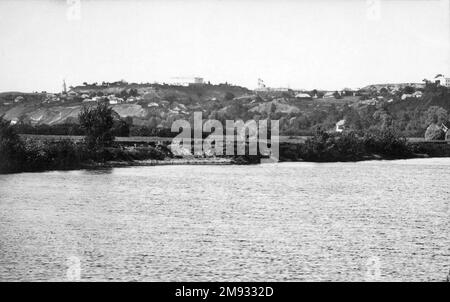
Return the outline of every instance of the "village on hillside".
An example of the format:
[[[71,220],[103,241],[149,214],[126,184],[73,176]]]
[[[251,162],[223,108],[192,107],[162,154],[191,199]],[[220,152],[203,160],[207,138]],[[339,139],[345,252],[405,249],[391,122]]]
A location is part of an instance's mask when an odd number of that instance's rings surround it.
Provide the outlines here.
[[[21,125],[22,132],[32,127],[58,126],[59,131],[66,125],[76,125],[79,113],[82,107],[105,103],[109,104],[117,114],[117,118],[126,122],[131,130],[130,135],[154,135],[167,132],[174,120],[191,118],[193,112],[202,111],[204,119],[211,118],[222,120],[231,119],[256,120],[270,118],[280,120],[280,132],[286,135],[309,135],[319,128],[327,130],[340,132],[346,129],[361,130],[389,127],[395,127],[405,135],[412,137],[422,137],[430,126],[439,134],[428,136],[432,139],[442,138],[442,131],[447,132],[450,106],[450,78],[438,74],[431,80],[425,80],[421,83],[373,84],[359,89],[344,88],[340,90],[298,90],[287,88],[275,88],[265,84],[262,79],[258,79],[257,88],[252,90],[227,83],[219,84],[212,84],[199,77],[177,77],[166,83],[129,83],[123,80],[115,82],[86,83],[68,88],[64,80],[61,93],[38,92],[32,93],[0,93],[0,114],[14,125]]]

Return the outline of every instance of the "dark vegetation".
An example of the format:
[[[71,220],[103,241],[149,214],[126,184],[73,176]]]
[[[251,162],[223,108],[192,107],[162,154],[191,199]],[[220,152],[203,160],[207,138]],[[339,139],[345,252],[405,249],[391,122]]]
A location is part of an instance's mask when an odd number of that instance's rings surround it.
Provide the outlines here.
[[[304,92],[318,98],[310,99],[296,99],[296,92],[291,90],[285,91],[255,92],[242,87],[226,84],[212,85],[208,84],[184,86],[145,83],[139,84],[120,81],[111,83],[85,83],[81,86],[72,87],[76,95],[58,96],[61,101],[38,105],[45,97],[41,94],[22,94],[23,100],[19,103],[14,103],[18,93],[0,94],[0,113],[5,113],[12,108],[20,106],[31,109],[27,110],[22,108],[16,118],[18,123],[14,127],[19,134],[68,135],[86,135],[85,131],[72,116],[51,126],[32,123],[28,114],[37,108],[44,107],[50,109],[55,106],[80,106],[84,96],[91,98],[112,96],[121,98],[124,103],[142,107],[143,115],[120,118],[118,114],[114,114],[114,123],[111,134],[115,136],[158,136],[173,137],[169,127],[175,119],[191,120],[193,112],[202,110],[204,119],[216,119],[222,122],[228,119],[258,120],[270,118],[280,120],[280,131],[282,135],[298,136],[313,135],[318,129],[333,130],[337,121],[346,120],[346,129],[356,131],[374,131],[394,128],[402,135],[408,137],[423,137],[432,120],[431,116],[435,116],[437,124],[449,120],[450,102],[449,89],[428,81],[420,88],[406,86],[398,88],[386,87],[379,88],[369,87],[356,91],[333,92],[331,98],[324,98],[324,91],[313,90]],[[422,96],[401,98],[406,94],[410,95],[419,91]],[[136,99],[129,104],[127,98]]]
[[[97,107],[92,107],[84,106],[79,116],[80,125],[85,132],[86,136],[85,141],[87,148],[94,150],[102,149],[106,147],[111,147],[114,141],[114,136],[112,132],[114,121],[112,108],[105,103],[100,103]]]
[[[409,158],[413,156],[413,151],[405,138],[400,136],[389,128],[388,130],[368,132],[357,132],[329,133],[319,130],[313,137],[308,139],[300,148],[298,157],[303,160],[320,162],[341,161],[353,161],[378,158],[391,159]]]
[[[450,157],[450,145],[444,142],[440,144],[421,142],[408,142],[406,138],[391,128],[391,129],[368,131],[348,131],[341,133],[330,133],[319,129],[312,137],[307,139],[304,144],[285,143],[280,145],[280,160],[285,161],[335,162],[340,161],[342,162],[381,159],[402,159],[422,157]]]
[[[166,151],[157,147],[125,149],[114,142],[114,136],[151,136],[174,137],[177,133],[171,132],[170,126],[175,119],[192,120],[193,112],[203,110],[203,119],[216,119],[225,124],[225,120],[276,119],[280,121],[280,135],[312,136],[306,143],[281,146],[281,157],[287,160],[328,161],[348,161],[379,158],[407,158],[422,154],[433,156],[449,156],[449,149],[443,146],[407,143],[405,137],[423,137],[427,132],[430,139],[445,139],[446,135],[441,126],[449,122],[450,98],[449,89],[427,82],[424,88],[404,87],[395,92],[386,88],[361,90],[356,93],[333,93],[334,97],[330,99],[323,98],[324,92],[315,90],[307,92],[318,99],[297,100],[293,91],[254,93],[244,88],[227,84],[182,87],[162,84],[139,84],[117,83],[87,84],[73,88],[80,90],[76,97],[60,96],[66,103],[55,103],[61,106],[80,104],[82,93],[90,97],[114,94],[124,99],[131,97],[142,97],[134,103],[147,113],[142,117],[130,117],[122,118],[103,101],[94,106],[84,106],[79,117],[55,125],[31,124],[29,117],[20,117],[15,125],[0,118],[0,173],[54,169],[70,169],[101,164],[111,161],[128,161],[142,159],[162,159],[170,154]],[[36,108],[55,106],[45,102],[45,94],[31,94],[9,93],[0,95],[0,114],[5,113],[14,106]],[[17,133],[52,135],[81,135],[87,137],[82,144],[69,141],[21,140]],[[344,133],[333,133],[336,121],[346,120]],[[410,97],[402,100],[401,95],[410,94],[420,90],[423,94],[420,98]],[[153,92],[141,93],[143,88],[152,87]],[[18,94],[24,97],[16,104]],[[242,163],[255,160],[242,158]],[[156,107],[149,106],[154,102],[158,103]],[[378,98],[382,101],[371,101]]]
[[[378,92],[370,92],[357,96],[335,98],[331,100],[324,99],[308,100],[299,101],[294,98],[292,93],[285,92],[278,97],[276,93],[251,95],[247,98],[235,98],[235,94],[230,92],[224,92],[222,98],[196,100],[180,93],[168,93],[160,99],[154,99],[143,96],[144,100],[137,103],[149,112],[146,117],[133,117],[121,118],[115,114],[112,135],[116,136],[156,136],[171,137],[175,135],[169,130],[173,120],[180,119],[190,120],[194,111],[204,110],[203,118],[216,119],[222,122],[228,119],[256,120],[269,118],[280,120],[280,134],[295,136],[313,135],[318,129],[333,130],[337,121],[345,119],[347,129],[357,131],[365,130],[369,131],[384,130],[388,128],[394,128],[402,135],[408,137],[424,137],[425,132],[431,123],[441,123],[449,120],[450,96],[448,89],[430,84],[423,91],[423,95],[420,99],[414,97],[401,100],[401,95],[415,89],[407,87],[397,93],[384,96],[385,100],[374,103],[361,103],[357,101],[386,94],[382,89]],[[14,127],[19,134],[65,135],[86,135],[85,130],[75,121],[68,121],[64,123],[50,126],[46,125],[31,125],[25,118],[17,123]],[[178,114],[170,113],[171,108],[177,107],[180,103],[188,107],[185,114]],[[253,111],[254,106],[270,102],[274,103],[266,110]],[[199,88],[187,88],[193,95],[207,93]],[[155,109],[147,109],[147,102],[155,102],[161,105]],[[290,106],[287,110],[278,109],[278,104]],[[290,112],[289,108],[296,108],[300,110]],[[345,102],[346,98],[351,98],[352,101]],[[388,99],[394,100],[389,104]]]
[[[104,165],[108,162],[128,162],[147,159],[164,159],[173,155],[165,147],[144,147],[127,150],[115,144],[111,139],[110,128],[97,125],[90,120],[92,116],[101,115],[107,116],[109,111],[104,108],[95,108],[80,114],[80,120],[87,119],[81,123],[89,134],[83,143],[78,143],[68,140],[56,141],[35,140],[31,139],[21,140],[8,121],[0,119],[0,173],[8,173],[32,171],[77,169]],[[449,156],[450,152],[449,145],[423,144],[408,143],[406,139],[391,129],[376,131],[348,131],[341,133],[331,133],[319,129],[314,136],[306,140],[305,144],[285,144],[280,146],[280,160],[285,160],[321,162],[348,161],[354,161],[374,159],[393,159],[410,158],[420,156]],[[241,156],[234,158],[234,163],[239,164],[259,163],[259,156]],[[109,118],[103,120],[110,124]]]
[[[0,117],[0,173],[28,172],[50,170],[64,170],[91,167],[113,161],[128,161],[150,159],[156,159],[163,160],[167,155],[164,149],[150,147],[127,150],[114,145],[114,135],[112,134],[113,122],[113,117],[112,112],[108,106],[100,105],[96,107],[84,108],[80,115],[80,124],[86,134],[84,142],[78,144],[70,140],[55,141],[37,140],[22,140],[15,131],[14,127],[7,121]]]

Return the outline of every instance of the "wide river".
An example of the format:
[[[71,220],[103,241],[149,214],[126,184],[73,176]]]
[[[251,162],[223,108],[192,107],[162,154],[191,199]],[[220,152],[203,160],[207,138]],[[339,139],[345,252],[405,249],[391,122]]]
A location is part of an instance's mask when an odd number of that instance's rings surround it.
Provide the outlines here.
[[[450,201],[450,158],[350,163],[285,163],[254,166],[165,166],[118,168],[108,170],[34,173],[0,175],[0,280],[25,280],[48,281],[79,280],[212,281],[362,281],[366,280],[395,281],[444,281],[450,267],[449,205]]]

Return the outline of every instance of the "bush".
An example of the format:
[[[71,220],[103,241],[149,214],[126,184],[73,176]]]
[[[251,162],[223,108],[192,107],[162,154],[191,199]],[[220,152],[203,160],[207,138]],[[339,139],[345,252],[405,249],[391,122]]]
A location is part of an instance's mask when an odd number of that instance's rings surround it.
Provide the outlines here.
[[[319,130],[312,138],[308,139],[300,149],[300,158],[309,161],[351,161],[370,158],[375,154],[391,158],[404,158],[412,155],[411,150],[407,143],[405,138],[400,137],[394,132],[390,130],[381,131],[374,133],[359,133],[353,132],[333,133],[329,133]]]
[[[55,169],[59,170],[72,169],[80,166],[82,162],[90,158],[88,150],[82,146],[79,146],[69,140],[63,140],[58,142],[48,141],[25,141],[26,153],[26,171],[34,171]]]
[[[407,143],[406,138],[402,137],[395,132],[391,129],[388,129],[365,134],[363,139],[366,152],[373,153],[390,157],[407,157],[411,155],[411,150]]]
[[[17,134],[14,130],[9,121],[5,120],[0,115],[0,173],[9,173],[13,172],[20,171],[24,165],[26,156],[24,146],[22,142]]]
[[[114,124],[113,112],[111,108],[105,103],[99,103],[96,107],[92,107],[84,106],[79,116],[79,120],[82,127],[85,131],[86,135],[85,141],[88,148],[91,149],[98,149],[111,146],[114,141],[114,136],[112,132]]]
[[[308,139],[302,147],[300,157],[305,160],[314,161],[333,161],[340,160],[342,161],[355,160],[364,155],[364,147],[360,138],[355,133],[351,132],[339,134],[337,133],[329,133],[319,130],[314,136],[313,138]]]
[[[425,139],[428,140],[444,140],[445,138],[445,132],[436,124],[431,124],[427,129],[425,133]]]
[[[109,161],[126,161],[152,159],[164,159],[169,152],[158,147],[137,148],[131,151],[115,148],[105,147],[103,142],[103,146],[96,141],[95,148],[84,144],[77,144],[70,140],[53,141],[29,139],[25,141],[21,140],[12,127],[9,122],[0,117],[0,173],[6,173],[25,172],[49,170],[63,170],[79,168],[94,163],[103,163]]]
[[[228,101],[234,99],[235,97],[235,95],[234,94],[230,92],[226,92],[225,94],[225,98],[224,96],[225,100],[226,100]]]

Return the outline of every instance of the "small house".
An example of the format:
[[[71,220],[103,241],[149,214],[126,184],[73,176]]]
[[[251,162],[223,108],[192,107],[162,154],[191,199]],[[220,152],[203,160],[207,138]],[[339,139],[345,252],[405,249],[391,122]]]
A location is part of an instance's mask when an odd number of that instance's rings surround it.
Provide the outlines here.
[[[305,93],[299,93],[295,95],[295,98],[300,99],[311,99],[311,96],[309,94]]]
[[[440,74],[435,77],[435,83],[441,85],[439,86],[450,87],[450,78],[447,78]]]
[[[341,120],[337,122],[336,125],[336,132],[343,132],[345,129],[345,125],[346,121],[345,120]]]
[[[404,94],[401,96],[401,100],[406,100],[408,98],[412,98],[415,96],[412,94]]]
[[[24,97],[20,96],[17,96],[14,101],[15,103],[19,103],[24,101]]]
[[[417,91],[413,93],[412,96],[414,96],[416,98],[422,98],[423,95],[421,91]]]
[[[91,99],[90,100],[90,101],[97,102],[98,102],[104,99],[105,98],[98,96],[96,96]],[[86,99],[84,100],[88,100],[90,99]]]
[[[334,98],[334,93],[336,92],[326,92],[323,97],[324,98]]]

